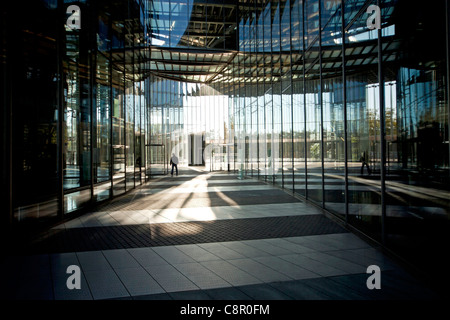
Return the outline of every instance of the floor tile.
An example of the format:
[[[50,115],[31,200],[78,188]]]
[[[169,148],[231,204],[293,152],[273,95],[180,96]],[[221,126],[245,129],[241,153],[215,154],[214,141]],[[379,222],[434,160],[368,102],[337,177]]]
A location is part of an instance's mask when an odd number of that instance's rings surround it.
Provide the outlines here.
[[[317,251],[321,251],[323,252],[333,250],[338,250],[338,248],[337,247],[322,243],[318,241],[311,240],[306,236],[304,237],[297,237],[287,238],[287,240],[303,246],[314,250]]]
[[[251,300],[251,298],[236,287],[226,287],[228,288],[213,289],[205,290],[205,291],[211,299],[218,300]]]
[[[300,254],[294,254],[290,255],[280,256],[282,259],[292,263],[301,267],[317,274],[320,276],[333,276],[346,274],[348,273],[328,264],[312,259],[304,255]]]
[[[51,254],[50,256],[51,268],[53,273],[62,271],[64,274],[66,271],[68,266],[73,265],[80,265],[80,263],[78,259],[77,254],[73,252],[69,253],[59,253]]]
[[[350,250],[339,250],[335,251],[328,251],[327,254],[344,260],[350,262],[366,267],[370,265],[379,265],[379,267],[383,270],[384,270],[384,266],[380,265],[378,260],[369,257],[365,257],[353,252]]]
[[[105,214],[104,216],[98,218],[98,220],[102,225],[103,226],[116,226],[120,225],[120,222],[119,222],[111,216],[109,214]]]
[[[230,260],[229,262],[240,269],[252,275],[257,278],[263,282],[269,282],[290,280],[290,278],[284,274],[280,273],[275,270],[255,261],[251,259],[247,258],[248,259],[240,259]]]
[[[208,292],[197,290],[193,290],[195,291],[189,291],[175,292],[169,293],[170,297],[175,300],[187,300],[191,301],[200,300],[208,300],[212,298],[206,293]]]
[[[168,294],[170,293],[162,293],[160,294],[154,294],[137,296],[133,296],[132,299],[135,300],[175,300]]]
[[[245,256],[241,254],[236,251],[229,248],[220,243],[204,243],[202,244],[198,244],[198,246],[204,249],[220,258],[225,260],[234,259],[245,258]]]
[[[332,298],[324,293],[304,284],[302,280],[297,280],[293,281],[275,282],[269,285],[273,287],[284,294],[295,300],[327,300]]]
[[[94,216],[85,216],[87,217],[82,217],[80,218],[83,225],[83,227],[97,227],[102,226],[102,223]]]
[[[84,272],[85,276],[93,297],[95,300],[102,299],[108,299],[122,297],[128,297],[129,293],[124,286],[113,270],[90,270]]]
[[[80,283],[80,289],[69,289],[67,286],[67,281],[70,275],[64,272],[55,272],[52,276],[53,288],[55,300],[92,300],[93,298],[83,272],[81,272]]]
[[[277,238],[273,239],[264,239],[263,241],[271,244],[275,246],[278,246],[289,251],[289,253],[300,253],[315,252],[316,250],[303,246],[300,244],[292,242],[288,240],[290,238]]]
[[[176,248],[172,246],[168,246],[166,247],[163,246],[159,247],[154,247],[153,250],[165,260],[171,264],[195,262],[195,260],[191,258]]]
[[[80,263],[80,267],[85,271],[107,270],[111,270],[112,268],[104,256],[101,251],[87,251],[85,252],[77,252],[77,257]]]
[[[438,296],[431,290],[427,287],[420,283],[409,274],[407,272],[400,270],[388,270],[383,272],[382,270],[380,279],[381,283],[381,288],[379,291],[383,292],[386,291],[390,292],[397,297],[397,299],[425,300],[438,299]]]
[[[183,245],[175,246],[175,249],[176,248],[188,256],[196,261],[205,261],[216,260],[220,260],[220,258],[212,253],[206,250],[195,244],[191,244],[193,245]]]
[[[142,214],[138,211],[134,211],[136,212],[130,213],[129,217],[137,224],[148,224],[149,222],[149,218],[146,216]]]
[[[177,264],[173,265],[176,269],[196,285],[201,289],[206,289],[228,287],[232,285],[227,282],[216,274],[203,266],[199,263],[187,263],[185,264]]]
[[[270,253],[267,252],[246,244],[244,242],[238,241],[232,241],[228,242],[221,242],[222,245],[237,252],[245,257],[251,258],[258,257],[266,256],[270,256]]]
[[[353,263],[336,257],[325,253],[317,252],[315,253],[308,253],[302,254],[306,257],[319,261],[323,263],[344,271],[348,273],[365,273],[368,266],[364,267],[358,264]]]
[[[381,269],[385,270],[392,269],[397,269],[398,267],[399,266],[395,263],[389,258],[381,252],[381,251],[371,247],[372,248],[367,248],[355,249],[347,250],[352,253],[359,255],[361,260],[368,263],[378,265]]]
[[[166,292],[186,291],[191,290],[197,290],[200,288],[191,281],[171,265],[159,265],[155,266],[149,266],[145,267],[146,271],[151,275]]]
[[[261,257],[255,258],[255,260],[286,275],[290,278],[295,280],[302,279],[318,277],[319,275],[301,267],[291,263],[278,257],[269,256],[271,257]]]
[[[261,282],[259,280],[248,273],[225,261],[207,261],[205,262],[201,262],[201,264],[219,276],[226,281],[234,286],[237,286],[251,284],[255,284]]]
[[[144,267],[148,266],[157,265],[166,265],[169,263],[165,260],[159,255],[151,248],[146,247],[144,248],[139,248],[127,249],[127,250],[135,259],[140,265]]]
[[[258,285],[243,286],[238,289],[255,300],[291,300],[292,298],[276,288],[267,284],[256,284]],[[263,302],[261,305],[265,307]]]
[[[348,290],[352,292],[356,292],[362,296],[366,299],[375,300],[388,300],[397,299],[398,296],[387,290],[372,290],[368,289],[366,283],[369,275],[365,274],[351,274],[347,275],[339,276],[329,278],[332,282],[337,282],[341,288],[344,292]]]
[[[329,243],[339,248],[340,249],[348,249],[369,248],[370,244],[353,234],[349,233],[342,233],[340,234],[331,234],[323,235],[323,238],[333,241]]]
[[[241,242],[245,244],[251,246],[260,250],[266,252],[271,255],[282,255],[291,253],[290,251],[283,248],[279,246],[272,245],[271,243],[261,240],[246,240],[248,241],[243,241]]]
[[[115,270],[119,278],[126,288],[129,293],[133,296],[164,293],[166,291],[141,267],[136,268],[124,268]]]
[[[324,294],[330,297],[330,300],[363,300],[367,298],[366,296],[361,294],[358,292],[354,291],[347,287],[342,286],[342,285],[331,280],[331,278],[323,277],[322,278],[308,279],[302,281],[302,283],[310,287],[315,290]]]
[[[114,269],[125,268],[135,268],[139,267],[139,263],[132,257],[126,249],[119,249],[115,250],[106,250],[102,251],[104,255],[110,264]]]
[[[83,224],[80,218],[76,218],[74,219],[69,221],[64,224],[66,228],[78,228],[83,227]]]

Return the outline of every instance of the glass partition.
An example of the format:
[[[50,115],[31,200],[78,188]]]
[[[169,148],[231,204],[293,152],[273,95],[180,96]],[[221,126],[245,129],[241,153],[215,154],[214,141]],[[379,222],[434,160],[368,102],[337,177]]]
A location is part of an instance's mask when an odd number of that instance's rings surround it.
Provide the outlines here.
[[[348,222],[377,240],[381,242],[381,223],[382,205],[381,198],[380,119],[379,96],[377,31],[367,30],[367,18],[362,15],[349,26],[345,35],[346,49],[345,55],[346,67],[347,145],[348,165]],[[360,59],[359,55],[363,47],[366,52],[370,53],[366,59]]]
[[[322,50],[322,63],[321,67],[323,80],[322,83],[323,133],[324,193],[325,208],[328,210],[337,214],[344,219],[346,214],[346,190],[345,186],[346,182],[346,159],[345,155],[347,138],[345,130],[345,117],[344,90],[342,72],[342,46],[335,43],[341,44],[342,30],[341,6],[339,2],[322,1],[321,2],[321,18],[322,32],[321,36]]]

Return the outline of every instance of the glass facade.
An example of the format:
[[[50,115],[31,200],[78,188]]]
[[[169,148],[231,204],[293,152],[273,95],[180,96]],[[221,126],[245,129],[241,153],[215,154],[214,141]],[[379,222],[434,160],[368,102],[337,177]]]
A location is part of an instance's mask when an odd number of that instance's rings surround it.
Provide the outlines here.
[[[6,151],[3,160],[3,170],[10,192],[10,223],[26,224],[38,220],[57,219],[92,204],[122,193],[144,182],[146,169],[146,144],[149,139],[148,100],[149,78],[144,76],[148,67],[149,48],[144,37],[148,30],[147,1],[77,1],[48,0],[44,1],[22,1],[2,9],[2,96],[4,107],[4,124],[7,129],[3,132]]]
[[[228,165],[234,161],[231,155],[233,151],[232,138],[232,133],[230,125],[230,105],[228,96],[220,92],[222,87],[220,84],[214,85],[181,82],[152,76],[152,83],[150,88],[151,98],[150,108],[151,138],[152,154],[149,175],[164,174],[168,172],[168,161],[174,152],[179,158],[181,165],[192,166],[204,166],[211,171],[218,171],[228,169]]]
[[[341,1],[276,0],[272,1],[240,1],[238,51],[234,62],[234,78],[239,84],[234,91],[234,120],[237,151],[235,167],[249,175],[278,185],[323,208],[354,229],[417,263],[426,264],[435,259],[449,242],[449,134],[447,25],[446,2],[441,0],[436,6],[426,8],[417,1]],[[366,11],[371,4],[380,8],[381,29],[369,28],[372,11]]]
[[[449,73],[448,2],[441,0],[428,7],[418,0],[238,0],[126,0],[102,1],[29,0],[1,9],[2,168],[2,184],[8,192],[3,197],[9,212],[2,217],[7,225],[62,218],[89,205],[124,193],[146,182],[154,175],[167,174],[169,156],[175,152],[183,165],[204,166],[212,171],[229,170],[274,184],[324,209],[347,226],[364,234],[389,249],[419,263],[442,256],[439,252],[448,249],[450,204],[449,129]],[[80,28],[73,27],[75,13],[67,8],[72,5],[78,5]]]

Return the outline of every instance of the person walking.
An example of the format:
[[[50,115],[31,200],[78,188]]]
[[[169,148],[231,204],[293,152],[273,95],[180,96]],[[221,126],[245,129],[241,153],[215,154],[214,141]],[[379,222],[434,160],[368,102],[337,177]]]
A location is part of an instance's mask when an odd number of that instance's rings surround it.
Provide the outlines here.
[[[362,163],[361,170],[361,175],[363,175],[365,165],[367,167],[368,173],[370,176],[371,174],[371,170],[367,162],[368,162],[367,155],[366,156],[366,152],[365,150],[362,154],[360,159]]]
[[[171,172],[171,176],[173,176],[174,171],[174,167],[176,170],[176,174],[178,177],[178,169],[177,164],[178,166],[178,160],[177,156],[173,153],[171,159],[170,158],[170,163],[172,167]]]

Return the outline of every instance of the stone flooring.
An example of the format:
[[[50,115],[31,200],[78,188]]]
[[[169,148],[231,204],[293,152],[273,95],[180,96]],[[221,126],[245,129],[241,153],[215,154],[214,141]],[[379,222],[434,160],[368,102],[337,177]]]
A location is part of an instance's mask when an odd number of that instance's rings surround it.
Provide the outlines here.
[[[94,211],[56,226],[44,233],[20,252],[3,258],[0,267],[3,276],[1,298],[9,300],[94,300],[117,299],[150,300],[407,300],[412,299],[431,300],[440,298],[437,294],[393,260],[379,250],[326,217],[322,212],[277,188],[252,179],[239,180],[235,174],[206,172],[181,167],[178,177],[163,176],[152,180],[142,187],[99,207]],[[379,266],[381,289],[369,289],[367,268],[372,265]],[[81,284],[80,289],[69,289],[67,283],[71,274],[66,272],[69,266],[79,266]]]

